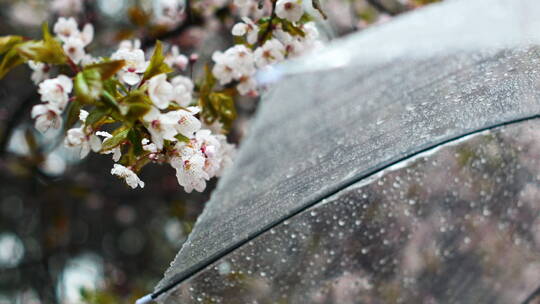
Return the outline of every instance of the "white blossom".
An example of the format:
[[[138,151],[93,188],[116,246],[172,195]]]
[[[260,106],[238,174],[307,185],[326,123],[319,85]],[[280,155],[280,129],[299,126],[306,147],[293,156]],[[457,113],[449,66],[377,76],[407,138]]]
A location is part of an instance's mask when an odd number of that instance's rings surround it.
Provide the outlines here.
[[[314,22],[308,22],[301,26],[305,33],[305,37],[297,36],[293,36],[286,32],[281,29],[274,30],[274,35],[284,46],[288,57],[298,56],[309,52],[321,47],[322,43],[319,37],[319,33]]]
[[[73,17],[68,18],[60,17],[55,24],[53,28],[54,33],[59,37],[62,42],[67,43],[71,39],[76,39],[80,40],[80,44],[84,47],[91,43],[93,39],[94,35],[94,29],[92,24],[85,24],[82,31],[79,31],[77,22]]]
[[[262,68],[266,66],[274,63],[279,62],[284,60],[285,48],[283,44],[277,39],[274,38],[267,41],[260,47],[256,49],[254,53],[255,61],[257,67]]]
[[[145,183],[139,179],[139,177],[130,169],[126,167],[119,164],[114,164],[113,168],[111,170],[111,174],[119,177],[125,180],[126,183],[133,189],[137,188],[137,186],[144,188]]]
[[[113,149],[101,152],[103,154],[113,154],[112,159],[116,162],[120,160],[122,153],[121,155],[121,150],[120,146],[118,146],[114,148]],[[104,140],[113,137],[112,134],[109,133],[104,131],[99,131],[95,133],[95,135],[104,137]]]
[[[135,49],[140,49],[141,45],[141,41],[138,39],[134,39],[133,41],[129,40],[122,40],[119,45],[118,49],[124,49],[130,51],[137,50]]]
[[[256,92],[257,84],[254,78],[245,76],[245,77],[240,78],[239,82],[236,88],[237,88],[239,94],[242,95],[246,95],[251,94],[256,95],[257,93]]]
[[[39,132],[44,133],[50,129],[59,129],[62,124],[62,116],[61,118],[62,111],[52,104],[49,103],[45,104],[36,105],[32,108],[31,115],[32,118],[35,119],[35,127]]]
[[[102,60],[100,59],[102,58],[98,58],[94,57],[87,53],[81,59],[80,63],[84,66],[92,64],[97,63]]]
[[[195,132],[201,129],[201,123],[194,115],[198,113],[199,109],[198,107],[190,107],[185,110],[180,110],[172,111],[165,114],[168,115],[176,121],[175,128],[178,133],[186,137],[191,138]]]
[[[173,91],[172,98],[177,104],[183,107],[189,106],[192,100],[192,94],[194,87],[194,85],[191,79],[187,77],[179,75],[170,80],[173,87]]]
[[[215,137],[217,136],[212,135],[210,130],[199,130],[195,135],[195,141],[197,146],[205,157],[205,162],[204,169],[210,178],[214,176],[220,171],[221,160],[220,149],[221,145],[220,141]]]
[[[232,29],[232,34],[235,36],[242,36],[246,35],[246,41],[250,44],[254,44],[258,41],[259,28],[251,19],[247,17],[243,17],[242,20],[244,21],[234,25]]]
[[[222,85],[226,84],[233,80],[238,80],[244,76],[250,76],[254,74],[256,70],[255,71],[253,52],[244,45],[235,45],[224,52],[226,53],[219,52],[215,52],[212,57],[215,63],[212,72]]]
[[[289,20],[291,22],[295,22],[299,21],[302,16],[304,12],[302,6],[302,0],[278,0],[276,4],[276,15],[280,18]]]
[[[199,192],[203,192],[206,187],[206,180],[210,180],[210,177],[204,169],[206,160],[202,152],[198,149],[192,147],[190,143],[182,143],[177,144],[175,147],[177,151],[178,156],[172,157],[170,161],[171,166],[176,169],[176,175],[179,184],[184,187],[184,190],[189,193],[194,189]]]
[[[199,130],[189,142],[180,142],[175,145],[175,154],[169,161],[172,167],[176,169],[176,174],[179,184],[184,187],[186,192],[190,192],[194,189],[199,192],[204,190],[206,186],[206,181],[215,176],[220,176],[225,168],[231,165],[235,149],[234,145],[227,143],[225,135],[213,135],[210,130]]]
[[[29,60],[28,65],[32,70],[33,71],[31,77],[32,81],[36,84],[37,84],[48,78],[48,73],[49,67],[47,64],[40,62]]]
[[[142,147],[145,151],[153,153],[157,153],[158,150],[155,144],[151,142],[150,141],[149,139],[145,138],[144,137],[141,141]]]
[[[221,85],[229,84],[236,76],[235,71],[232,66],[232,61],[223,56],[219,53],[214,53],[213,59],[216,63],[212,69],[212,73],[219,81]]]
[[[69,37],[65,42],[63,46],[64,51],[73,62],[77,64],[84,58],[86,54],[84,50],[85,45],[84,44],[82,40],[78,37]]]
[[[138,83],[141,78],[140,74],[144,73],[149,63],[145,59],[145,53],[140,49],[136,49],[130,50],[126,48],[121,48],[112,54],[111,58],[115,60],[125,60],[125,64],[119,74],[121,80],[129,85],[134,85]]]
[[[203,119],[201,129],[207,129],[211,131],[212,133],[216,134],[220,134],[224,133],[224,127],[222,123],[218,120],[216,120],[210,124],[205,123]]]
[[[180,52],[178,46],[173,46],[170,53],[166,55],[165,61],[169,66],[174,67],[175,67],[181,70],[185,70],[189,62],[189,59],[184,55],[180,54]]]
[[[304,47],[302,43],[299,39],[280,29],[277,30],[273,32],[276,38],[284,45],[288,57],[291,57],[296,56],[302,54]]]
[[[160,74],[151,78],[148,83],[148,90],[149,96],[152,101],[154,105],[160,109],[166,109],[169,105],[170,101],[173,97],[173,87],[167,80],[166,74]]]
[[[159,0],[154,2],[156,6],[155,9],[155,22],[162,25],[169,26],[173,26],[177,24],[181,19],[183,6],[183,2],[179,0]]]
[[[83,26],[83,30],[80,34],[80,36],[79,36],[85,46],[86,46],[91,43],[94,37],[94,28],[92,24],[85,24],[84,28]]]
[[[69,38],[80,35],[79,34],[78,25],[76,21],[73,17],[68,18],[60,17],[55,24],[53,28],[53,32],[64,42],[66,42]]]
[[[72,80],[68,77],[64,75],[60,75],[56,78],[48,79],[40,83],[38,91],[41,96],[41,100],[45,102],[49,102],[55,105],[58,109],[63,110],[67,104],[69,98],[69,94],[72,90],[73,86]]]
[[[167,113],[163,114],[156,108],[152,108],[148,113],[143,116],[143,120],[148,123],[147,128],[157,149],[161,150],[163,147],[164,140],[176,141],[175,136],[179,133],[176,129],[176,125],[178,124],[178,119],[176,115]]]
[[[65,138],[64,142],[67,147],[71,147],[73,148],[80,147],[80,157],[81,159],[87,156],[90,150],[97,152],[101,149],[102,143],[100,139],[96,135],[92,134],[86,134],[83,126],[78,128],[73,128],[67,131],[67,134]]]
[[[79,120],[84,123],[85,121],[86,123],[86,120],[89,114],[86,110],[81,109],[79,113]]]
[[[308,22],[304,24],[303,23],[302,29],[303,29],[305,33],[305,37],[301,38],[304,45],[304,51],[305,53],[310,52],[319,48],[323,45],[321,40],[319,38],[319,32],[316,26],[315,22]]]

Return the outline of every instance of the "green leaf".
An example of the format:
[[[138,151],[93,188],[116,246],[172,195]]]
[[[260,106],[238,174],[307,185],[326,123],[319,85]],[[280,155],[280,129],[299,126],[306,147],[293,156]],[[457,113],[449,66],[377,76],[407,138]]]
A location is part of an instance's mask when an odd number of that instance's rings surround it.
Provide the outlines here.
[[[112,60],[114,61],[110,61],[89,65],[84,68],[87,69],[95,69],[100,73],[101,79],[101,80],[105,80],[111,77],[117,73],[125,64],[125,60]]]
[[[146,70],[143,77],[143,82],[159,74],[164,73],[169,73],[173,71],[164,61],[165,59],[162,49],[162,45],[160,41],[157,41],[152,57],[151,57],[149,65]]]
[[[217,119],[223,123],[225,128],[229,130],[237,115],[236,111],[233,97],[228,94],[221,92],[213,92],[208,95],[208,99],[209,103],[207,103],[202,107],[202,111],[201,115],[207,123],[211,123]]]
[[[267,16],[268,17],[263,17],[258,20],[257,24],[260,26],[264,24],[268,24],[271,20],[271,18]]]
[[[96,107],[95,109],[90,112],[85,122],[85,125],[94,127],[94,125],[101,121],[103,118],[107,117],[108,113],[108,109],[107,109]]]
[[[0,37],[0,55],[5,53],[9,51],[16,45],[23,41],[23,39],[21,36],[17,36],[9,35],[10,36],[6,36]]]
[[[183,142],[188,143],[190,142],[190,139],[187,137],[181,134],[177,134],[175,137],[179,142]]]
[[[151,107],[149,104],[141,102],[137,102],[135,103],[131,103],[127,105],[127,111],[125,115],[128,120],[130,121],[134,121],[144,116],[144,115],[150,111]]]
[[[130,130],[128,134],[128,138],[132,145],[133,153],[137,156],[141,155],[144,151],[142,147],[142,142],[141,144],[142,138],[140,132],[136,130],[134,128]]]
[[[75,101],[70,102],[68,106],[67,112],[67,116],[64,127],[64,130],[67,130],[73,127],[79,120],[79,116],[81,108],[80,102],[77,100],[73,100]]]
[[[119,109],[119,106],[116,100],[113,96],[112,93],[111,95],[107,89],[102,92],[102,96],[101,100],[104,104],[109,106],[117,110]]]
[[[151,103],[149,98],[143,90],[132,90],[129,95],[125,96],[121,101],[122,104],[126,104],[144,102],[151,104]]]
[[[202,98],[203,99],[207,97],[211,92],[217,81],[212,72],[208,64],[204,66],[204,75],[205,75],[202,82],[199,87],[199,94]]]
[[[151,103],[148,96],[144,92],[140,90],[136,90],[131,92],[128,96],[121,100],[120,109],[120,113],[125,116],[128,120],[132,122],[138,119],[146,114],[151,108]]]
[[[17,51],[16,49],[12,49],[9,51],[3,56],[2,61],[0,64],[0,79],[2,79],[10,70],[19,65],[25,62],[24,61],[23,59]]]
[[[87,104],[91,104],[100,97],[103,90],[103,85],[101,79],[101,75],[97,69],[85,69],[77,74],[75,78],[74,84],[75,92],[76,97],[82,102]]]
[[[113,136],[105,140],[102,145],[102,150],[100,151],[108,151],[118,146],[127,139],[128,134],[130,130],[131,129],[125,128],[124,128],[120,130],[122,131],[117,132],[113,132]]]
[[[62,48],[61,43],[53,37],[50,33],[48,29],[48,24],[44,22],[43,27],[43,40],[38,41],[34,40],[29,41],[19,44],[16,48],[20,53],[21,56],[27,60],[33,60],[35,61],[53,64],[63,64],[67,62],[67,57],[64,52]]]
[[[234,99],[230,96],[226,94],[222,93],[211,93],[209,98],[214,109],[216,109],[221,116],[227,119],[232,120],[236,119],[236,111],[234,105]]]
[[[280,19],[284,31],[294,36],[298,36],[305,37],[305,32],[299,27],[295,25],[291,22],[285,19]]]

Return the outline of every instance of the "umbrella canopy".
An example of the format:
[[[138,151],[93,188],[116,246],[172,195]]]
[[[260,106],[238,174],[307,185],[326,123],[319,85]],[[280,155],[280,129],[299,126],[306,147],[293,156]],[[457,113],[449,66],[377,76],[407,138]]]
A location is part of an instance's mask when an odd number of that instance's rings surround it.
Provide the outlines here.
[[[366,191],[384,193],[384,187],[374,187],[367,181],[373,181],[375,174],[431,149],[486,130],[492,130],[490,134],[477,135],[498,138],[502,153],[514,144],[516,152],[520,144],[511,141],[528,129],[530,133],[540,125],[532,122],[540,113],[540,87],[539,48],[535,46],[540,40],[540,2],[533,0],[461,0],[435,5],[397,18],[388,23],[348,37],[315,54],[276,70],[283,76],[262,99],[260,109],[247,137],[242,144],[234,165],[222,178],[190,235],[152,296],[167,302],[204,299],[209,291],[183,289],[202,270],[228,274],[247,273],[264,269],[265,257],[259,253],[256,263],[250,262],[245,272],[230,272],[237,260],[255,248],[269,248],[273,237],[292,236],[291,231],[331,236],[334,241],[329,246],[376,257],[396,257],[377,250],[369,251],[363,242],[356,244],[350,238],[340,239],[338,232],[311,225],[289,228],[284,227],[310,215],[311,208],[331,205],[329,201],[342,202],[346,197],[356,209],[338,208],[326,209],[327,217],[336,219],[336,227],[340,226],[339,219],[368,224],[373,216],[392,211],[378,208],[356,220],[350,214],[361,214],[367,200],[376,205],[386,194],[374,199],[368,196],[346,194],[361,186],[372,187]],[[472,156],[455,156],[461,145],[443,146],[446,154],[438,150],[431,161],[454,160],[468,166],[476,155],[487,155],[490,151],[478,150],[486,139],[466,137],[466,141],[473,140]],[[365,274],[385,279],[390,275],[370,262],[363,262]],[[421,172],[441,171],[452,177],[459,174],[443,166],[425,165]],[[462,201],[469,194],[460,192],[459,181],[446,185],[458,194],[448,202]],[[532,183],[539,174],[537,162],[533,162],[529,179],[520,179],[520,183]],[[317,302],[305,294],[298,293],[288,302]],[[526,163],[504,162],[506,168],[515,167],[512,176]],[[424,195],[417,199],[420,205],[434,201],[434,196]],[[479,168],[483,175],[496,176],[494,169]],[[303,261],[315,252],[304,249]],[[401,167],[420,166],[413,161],[404,163]],[[494,194],[506,191],[501,182]],[[294,280],[290,277],[283,286],[294,286]],[[406,196],[392,198],[406,202],[412,200]],[[477,265],[478,260],[467,260],[468,265]],[[393,230],[379,223],[378,229]],[[527,286],[519,294],[531,292]],[[384,239],[379,234],[380,245],[384,246]],[[259,271],[259,276],[268,277],[267,273]],[[397,264],[392,259],[381,262]],[[489,207],[484,216],[492,215]],[[214,275],[205,278],[220,280]],[[410,247],[402,245],[400,252]],[[398,282],[408,276],[400,275]],[[502,171],[500,178],[508,178]],[[370,231],[367,227],[356,231]],[[472,297],[462,299],[489,299]],[[391,190],[392,184],[384,183]],[[276,242],[284,246],[290,243]]]

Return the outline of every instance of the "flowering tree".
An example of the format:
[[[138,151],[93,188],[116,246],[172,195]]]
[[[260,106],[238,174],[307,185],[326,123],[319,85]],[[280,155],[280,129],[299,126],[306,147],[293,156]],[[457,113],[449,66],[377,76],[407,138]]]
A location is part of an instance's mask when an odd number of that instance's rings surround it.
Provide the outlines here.
[[[84,158],[91,151],[103,154],[112,154],[114,163],[111,173],[124,179],[131,188],[145,187],[137,174],[147,163],[168,163],[175,169],[178,182],[188,192],[205,190],[207,180],[220,175],[231,162],[235,149],[224,136],[236,117],[234,100],[237,95],[258,96],[255,74],[273,64],[320,47],[317,28],[303,9],[301,1],[285,0],[271,1],[266,10],[263,3],[236,0],[233,5],[236,14],[257,16],[257,22],[244,15],[231,29],[237,43],[224,52],[217,51],[212,55],[213,67],[207,65],[204,78],[196,82],[183,74],[192,62],[174,46],[164,55],[162,43],[157,41],[152,53],[143,51],[139,40],[121,42],[117,50],[108,57],[95,57],[84,50],[93,41],[94,27],[88,23],[80,30],[75,18],[60,17],[53,26],[54,37],[49,31],[47,24],[43,25],[42,40],[32,40],[18,35],[0,37],[0,52],[3,56],[0,71],[1,77],[18,64],[25,63],[33,70],[32,80],[37,84],[42,103],[34,106],[30,114],[35,120],[35,128],[41,132],[64,127],[66,131],[65,146],[80,148],[80,157]],[[154,21],[161,26],[175,26],[183,20],[182,3],[175,1],[161,1]],[[325,17],[317,1],[313,5]]]

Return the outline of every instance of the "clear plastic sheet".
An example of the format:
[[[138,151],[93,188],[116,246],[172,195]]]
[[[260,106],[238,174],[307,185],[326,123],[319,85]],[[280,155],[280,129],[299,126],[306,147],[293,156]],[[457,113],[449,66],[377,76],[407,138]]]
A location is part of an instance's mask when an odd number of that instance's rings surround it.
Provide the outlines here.
[[[243,142],[233,168],[224,175],[189,237],[156,289],[160,293],[177,284],[255,237],[269,233],[269,229],[334,193],[384,168],[419,152],[476,131],[511,122],[534,117],[540,113],[540,85],[539,50],[536,46],[540,36],[540,2],[533,0],[461,0],[442,3],[399,17],[388,23],[335,42],[324,51],[280,67],[280,74],[272,78],[279,79],[262,99],[262,104],[248,136]]]
[[[540,140],[540,118],[494,129],[428,151],[348,187],[314,206],[278,225],[271,230],[210,265],[163,298],[164,303],[336,303],[342,304],[365,303],[522,303],[540,284]]]

